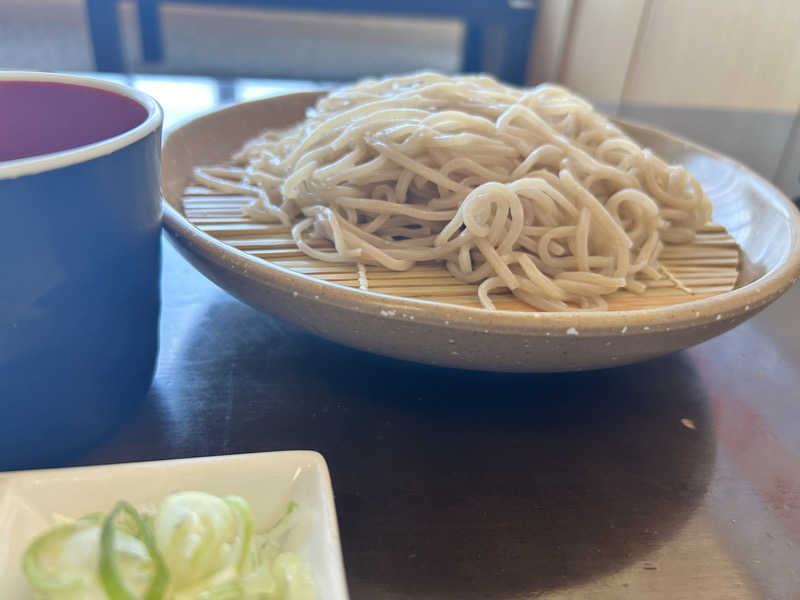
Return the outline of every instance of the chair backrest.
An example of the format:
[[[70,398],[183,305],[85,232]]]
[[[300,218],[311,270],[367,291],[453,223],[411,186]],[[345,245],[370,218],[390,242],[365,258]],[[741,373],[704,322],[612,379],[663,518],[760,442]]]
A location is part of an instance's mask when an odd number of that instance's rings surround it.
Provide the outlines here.
[[[170,0],[174,3],[208,5],[222,4],[295,10],[331,11],[396,16],[413,16],[461,19],[466,27],[462,51],[462,71],[467,72],[485,71],[511,83],[524,84],[536,12],[536,0],[509,0],[498,2],[479,0],[386,0],[379,2],[367,0]],[[87,0],[86,4],[96,66],[99,71],[122,72],[126,71],[117,16],[117,0]],[[155,63],[163,59],[163,37],[159,8],[160,0],[137,0],[137,8],[143,58],[147,62]],[[485,45],[489,38],[500,43],[499,57],[489,65],[485,60]]]

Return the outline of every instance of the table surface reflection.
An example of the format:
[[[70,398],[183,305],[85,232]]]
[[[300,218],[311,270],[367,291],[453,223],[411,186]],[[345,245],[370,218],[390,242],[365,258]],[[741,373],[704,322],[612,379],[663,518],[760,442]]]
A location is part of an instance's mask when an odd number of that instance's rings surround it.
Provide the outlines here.
[[[768,310],[721,337],[668,357],[618,369],[573,374],[511,375],[465,372],[417,365],[375,356],[327,342],[243,305],[200,275],[164,241],[161,349],[154,385],[142,403],[98,444],[76,456],[63,457],[58,464],[79,465],[289,449],[316,449],[327,458],[334,487],[349,585],[353,600],[526,598],[560,599],[800,599],[800,392],[800,289],[796,286]],[[166,109],[167,125],[221,102],[312,86],[304,82],[220,82],[199,78],[121,78],[153,93]]]

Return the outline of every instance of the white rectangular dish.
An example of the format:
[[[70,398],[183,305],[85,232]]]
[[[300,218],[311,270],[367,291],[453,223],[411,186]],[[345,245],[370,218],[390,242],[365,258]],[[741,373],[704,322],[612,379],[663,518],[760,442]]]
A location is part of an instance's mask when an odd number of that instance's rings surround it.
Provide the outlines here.
[[[313,520],[309,537],[292,549],[310,565],[319,598],[327,600],[348,600],[333,494],[327,465],[320,454],[310,451],[285,451],[87,467],[0,473],[0,598],[30,600],[33,595],[20,570],[21,557],[29,542],[39,533],[51,526],[96,511],[109,511],[117,501],[123,499],[138,507],[151,506],[172,492],[183,490],[197,490],[219,495],[237,494],[247,500],[252,509],[256,531],[266,529],[283,515],[289,502],[294,501],[310,510]]]

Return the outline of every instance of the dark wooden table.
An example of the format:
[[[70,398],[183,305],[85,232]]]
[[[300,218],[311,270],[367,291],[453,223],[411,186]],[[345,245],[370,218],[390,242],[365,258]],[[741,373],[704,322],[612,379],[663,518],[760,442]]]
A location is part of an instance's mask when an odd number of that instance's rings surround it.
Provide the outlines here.
[[[82,454],[55,459],[58,464],[80,465],[288,449],[315,449],[327,458],[333,480],[349,584],[353,600],[395,599],[462,600],[497,598],[675,600],[800,599],[800,390],[800,288],[796,287],[766,311],[727,334],[686,351],[641,364],[611,370],[558,375],[511,375],[465,372],[422,366],[369,355],[327,342],[247,307],[202,277],[165,242],[161,350],[153,390],[100,441]]]

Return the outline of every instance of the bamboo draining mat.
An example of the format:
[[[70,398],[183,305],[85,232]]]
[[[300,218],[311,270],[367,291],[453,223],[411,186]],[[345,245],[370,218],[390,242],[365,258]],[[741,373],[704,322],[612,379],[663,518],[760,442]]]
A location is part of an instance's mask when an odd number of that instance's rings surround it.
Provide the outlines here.
[[[400,297],[419,299],[463,306],[481,307],[477,297],[477,285],[462,283],[452,277],[442,265],[420,264],[407,271],[399,272],[368,265],[361,269],[356,265],[323,262],[309,258],[298,250],[286,227],[255,222],[241,214],[240,207],[252,200],[247,196],[224,195],[200,186],[186,187],[183,199],[184,216],[198,229],[233,247],[282,267],[329,282]],[[700,231],[694,243],[682,246],[666,246],[660,261],[679,282],[694,293],[687,292],[670,279],[652,282],[645,293],[640,295],[622,291],[608,297],[609,310],[627,310],[662,307],[710,296],[732,290],[736,284],[739,268],[739,249],[734,240],[721,225],[709,224]],[[534,310],[508,294],[492,294],[497,309],[527,311]]]

